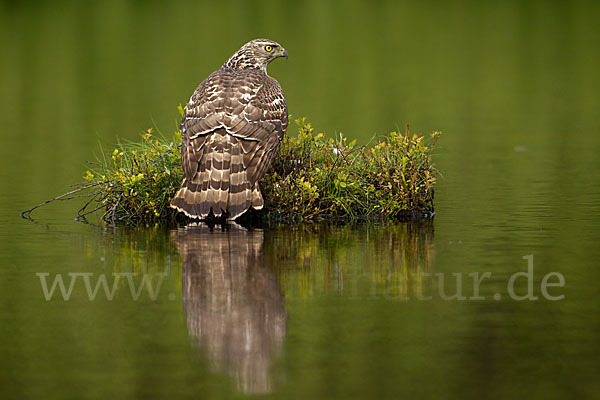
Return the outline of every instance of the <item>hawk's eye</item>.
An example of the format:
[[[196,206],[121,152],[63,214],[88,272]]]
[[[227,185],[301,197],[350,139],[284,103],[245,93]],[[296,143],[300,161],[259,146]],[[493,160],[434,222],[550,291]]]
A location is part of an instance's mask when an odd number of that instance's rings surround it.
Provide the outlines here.
[[[271,52],[273,49],[274,48],[270,45],[266,45],[265,48],[265,49],[267,52]]]

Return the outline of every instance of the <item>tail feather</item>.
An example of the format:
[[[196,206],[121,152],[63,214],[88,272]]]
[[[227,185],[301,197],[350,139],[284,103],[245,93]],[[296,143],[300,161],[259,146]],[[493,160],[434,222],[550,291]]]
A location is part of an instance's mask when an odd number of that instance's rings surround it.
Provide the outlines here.
[[[228,219],[235,219],[252,207],[259,210],[265,205],[257,183],[251,185],[244,164],[244,152],[243,141],[224,133],[215,132],[203,150],[204,152],[199,162],[197,171],[193,177],[184,179],[180,187],[171,202],[171,206],[191,218],[206,219],[212,212],[217,218],[227,212]]]
[[[260,191],[258,181],[254,186],[253,190],[252,191],[252,195],[251,204],[254,209],[259,210],[263,208],[264,204],[264,202]]]
[[[188,194],[189,195],[185,198],[188,199],[191,206],[190,213],[195,216],[198,212],[198,207],[200,203],[198,201],[199,194],[201,193],[199,189],[199,183],[191,182],[188,183],[186,190]]]
[[[229,191],[230,179],[231,157],[231,143],[228,141],[223,150],[221,154],[221,178],[219,188],[219,206],[222,210],[226,211],[229,206]]]
[[[211,181],[213,173],[213,167],[212,163],[214,154],[214,144],[209,152],[204,157],[204,170],[207,172],[205,181],[203,179],[203,189],[206,193],[206,198],[205,202],[211,207],[213,208],[213,212],[217,217],[217,211],[215,201],[216,194],[214,190],[211,185]],[[204,185],[208,186],[205,190]],[[220,209],[218,214],[220,215]]]

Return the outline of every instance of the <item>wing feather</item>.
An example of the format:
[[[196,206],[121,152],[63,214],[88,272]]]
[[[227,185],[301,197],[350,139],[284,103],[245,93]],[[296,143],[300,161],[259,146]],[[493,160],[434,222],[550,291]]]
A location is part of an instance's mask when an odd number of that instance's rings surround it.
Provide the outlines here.
[[[215,215],[229,207],[232,214],[238,215],[251,205],[262,206],[262,200],[257,183],[265,173],[277,151],[288,124],[287,106],[283,92],[278,82],[259,70],[238,70],[220,69],[212,74],[198,86],[187,105],[181,124],[182,136],[182,161],[185,177],[191,186],[195,184],[194,201],[197,201],[194,211],[200,215],[207,215],[211,206]],[[214,145],[215,135],[221,135],[225,133],[231,136],[231,142],[227,146],[216,149]],[[238,143],[233,150],[230,144],[234,142]]]

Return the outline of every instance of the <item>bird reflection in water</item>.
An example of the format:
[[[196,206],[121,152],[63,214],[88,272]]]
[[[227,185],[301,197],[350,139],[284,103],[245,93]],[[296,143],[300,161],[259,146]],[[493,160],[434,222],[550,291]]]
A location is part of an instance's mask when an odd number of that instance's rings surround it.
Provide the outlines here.
[[[235,223],[212,229],[205,225],[191,225],[175,231],[172,236],[183,261],[183,296],[188,330],[194,345],[203,350],[216,371],[225,371],[233,377],[241,390],[248,393],[267,393],[271,390],[270,363],[280,350],[286,333],[286,317],[285,301],[275,272],[263,263],[263,232],[259,230],[248,231]]]

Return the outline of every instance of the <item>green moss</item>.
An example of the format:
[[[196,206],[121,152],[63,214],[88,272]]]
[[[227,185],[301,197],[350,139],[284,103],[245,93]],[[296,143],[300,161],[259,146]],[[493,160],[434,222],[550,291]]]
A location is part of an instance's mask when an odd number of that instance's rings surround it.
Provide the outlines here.
[[[423,215],[433,213],[433,199],[436,171],[430,158],[440,132],[433,132],[427,139],[422,136],[392,132],[384,136],[374,146],[358,146],[355,141],[350,142],[341,135],[331,139],[315,131],[311,124],[303,118],[298,120],[298,136],[285,136],[275,161],[260,183],[265,203],[264,211],[252,213],[259,217],[293,222],[329,218],[401,218],[407,215]],[[181,133],[177,132],[168,140],[155,138],[149,129],[138,143],[121,143],[100,162],[97,168],[86,172],[84,179],[95,192],[93,198],[79,214],[84,215],[91,212],[86,210],[96,203],[95,209],[104,211],[102,218],[107,221],[144,222],[166,221],[184,218],[168,206],[183,177],[180,156]]]

